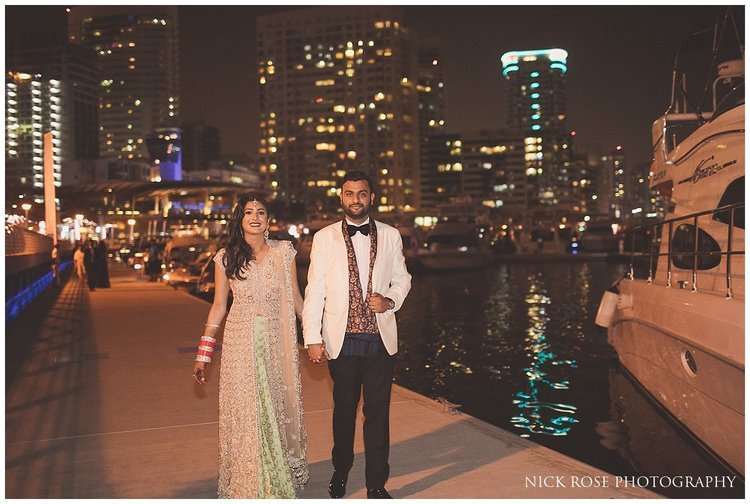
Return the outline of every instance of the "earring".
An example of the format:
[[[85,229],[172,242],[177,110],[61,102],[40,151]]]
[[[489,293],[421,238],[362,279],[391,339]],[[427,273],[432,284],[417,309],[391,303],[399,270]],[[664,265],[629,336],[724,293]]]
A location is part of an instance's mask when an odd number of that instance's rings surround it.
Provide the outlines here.
[[[268,227],[264,232],[264,236],[265,240],[268,240],[269,236],[269,234]]]

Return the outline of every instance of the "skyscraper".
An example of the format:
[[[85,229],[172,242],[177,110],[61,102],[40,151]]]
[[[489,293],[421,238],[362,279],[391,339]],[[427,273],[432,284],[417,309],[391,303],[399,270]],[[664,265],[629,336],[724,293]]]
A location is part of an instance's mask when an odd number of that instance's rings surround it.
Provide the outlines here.
[[[567,165],[571,160],[570,138],[566,128],[565,77],[567,70],[567,52],[562,49],[548,49],[544,50],[514,51],[503,54],[501,59],[507,90],[507,128],[518,131],[524,138],[526,173],[528,180],[528,199],[530,207],[563,207],[571,205],[568,189]]]
[[[416,81],[416,50],[409,31],[402,26],[400,9],[395,7],[366,7],[337,6],[313,8],[258,17],[258,65],[260,93],[260,126],[259,169],[262,176],[268,177],[275,193],[291,203],[304,202],[308,209],[338,207],[335,187],[347,170],[356,169],[369,174],[377,186],[376,208],[381,211],[408,210],[419,204],[418,125]]]
[[[441,203],[445,203],[452,197],[458,196],[461,192],[461,145],[459,135],[447,135],[445,119],[446,112],[445,91],[445,78],[440,56],[439,41],[435,39],[420,39],[418,47],[418,80],[417,85],[419,116],[419,134],[421,207],[434,208]]]
[[[176,127],[179,122],[179,103],[178,94],[179,82],[177,6],[80,6],[72,8],[68,18],[69,40],[95,50],[100,74],[99,95],[99,134],[100,156],[129,159],[148,157],[145,140],[159,128]]]
[[[569,175],[573,192],[577,200],[580,213],[591,216],[605,216],[609,215],[608,191],[604,188],[607,186],[606,175],[602,161],[601,147],[596,144],[574,145],[574,152]]]
[[[98,157],[98,98],[97,93],[99,82],[94,51],[76,45],[64,43],[40,47],[17,47],[6,51],[6,68],[18,72],[41,76],[45,79],[54,79],[60,83],[61,144],[61,154],[63,161],[71,161],[75,159],[90,159]]]
[[[508,216],[523,214],[526,208],[526,181],[523,157],[524,152],[522,140],[514,131],[499,130],[486,130],[462,135],[462,193],[470,196],[485,206]]]
[[[208,170],[211,161],[219,161],[221,157],[221,145],[219,129],[214,127],[208,126],[202,121],[193,121],[182,125],[182,138],[183,170],[184,172]]]
[[[627,195],[629,192],[630,180],[626,174],[625,165],[626,160],[624,151],[619,147],[612,150],[602,158],[605,174],[604,181],[606,194],[606,198],[609,204],[609,217],[615,219],[622,219],[626,217],[630,211]]]
[[[6,86],[5,90],[6,112],[5,144],[6,148],[6,201],[19,195],[29,196],[36,203],[44,203],[43,135],[50,131],[53,136],[53,167],[54,185],[58,188],[61,184],[61,173],[62,151],[61,145],[62,131],[62,113],[61,82],[56,79],[46,78],[40,74],[32,74],[9,71],[6,76]]]

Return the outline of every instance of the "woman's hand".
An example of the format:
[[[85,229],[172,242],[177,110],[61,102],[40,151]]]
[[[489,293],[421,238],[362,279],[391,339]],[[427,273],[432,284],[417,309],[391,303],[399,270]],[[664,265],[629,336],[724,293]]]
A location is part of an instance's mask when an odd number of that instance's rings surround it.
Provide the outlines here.
[[[206,362],[195,361],[193,371],[193,376],[197,383],[201,384],[205,384],[207,382],[205,372]]]

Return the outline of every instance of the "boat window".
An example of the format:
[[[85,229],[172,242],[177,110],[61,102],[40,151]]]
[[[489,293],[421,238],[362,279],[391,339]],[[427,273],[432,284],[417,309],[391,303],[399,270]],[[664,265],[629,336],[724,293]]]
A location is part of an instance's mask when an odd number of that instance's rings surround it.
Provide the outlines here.
[[[672,242],[672,262],[675,267],[682,269],[693,269],[693,255],[695,243],[695,227],[690,224],[683,224],[678,226],[673,235]],[[712,269],[720,264],[721,258],[718,254],[721,250],[719,244],[706,232],[698,228],[697,270],[704,270]]]
[[[730,110],[745,103],[744,86],[744,81],[741,81],[725,95],[717,106],[711,121],[715,120],[717,117]]]
[[[744,176],[736,179],[728,185],[719,202],[716,208],[739,203],[744,203],[745,197]],[[734,226],[739,228],[744,229],[744,207],[732,209],[720,212],[716,212],[713,217],[713,220],[729,225],[730,221],[731,211],[734,211]]]
[[[681,143],[697,130],[701,126],[706,122],[696,115],[695,120],[689,121],[670,122],[666,124],[665,132],[666,148],[667,152],[671,152]]]

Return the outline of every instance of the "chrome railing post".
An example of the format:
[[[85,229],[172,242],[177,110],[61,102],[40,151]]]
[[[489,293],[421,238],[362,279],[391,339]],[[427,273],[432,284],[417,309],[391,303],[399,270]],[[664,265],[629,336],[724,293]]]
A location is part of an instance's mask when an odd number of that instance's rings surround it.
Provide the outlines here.
[[[673,222],[670,220],[668,228],[669,235],[668,236],[668,243],[667,266],[667,288],[671,287],[672,273],[672,260],[671,262],[672,254],[672,242],[673,226]]]
[[[647,282],[652,284],[653,276],[653,258],[654,236],[653,228],[650,234],[649,253],[649,268]]]
[[[634,279],[634,267],[635,245],[635,237],[637,229],[633,229],[631,235],[631,241],[630,260],[629,279],[632,280]]]
[[[698,219],[697,215],[693,218],[694,230],[694,242],[693,257],[692,280],[692,291],[697,291],[697,282],[698,250],[699,238]]]
[[[728,231],[728,241],[726,258],[727,262],[726,267],[726,298],[728,299],[732,298],[732,282],[731,273],[732,247],[733,234],[734,220],[734,209],[730,209],[730,219]]]

